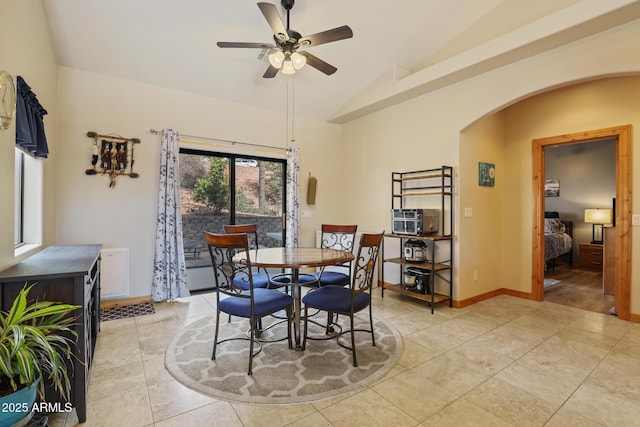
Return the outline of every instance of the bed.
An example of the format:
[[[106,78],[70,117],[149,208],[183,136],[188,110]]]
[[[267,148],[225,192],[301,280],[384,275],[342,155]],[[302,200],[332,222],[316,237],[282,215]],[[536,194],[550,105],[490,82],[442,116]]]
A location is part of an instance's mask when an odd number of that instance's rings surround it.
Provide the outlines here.
[[[573,222],[561,220],[558,212],[545,212],[544,227],[544,249],[545,269],[547,268],[547,264],[550,263],[555,267],[555,261],[560,258],[565,259],[571,266],[573,259],[573,240],[572,236],[573,230]]]

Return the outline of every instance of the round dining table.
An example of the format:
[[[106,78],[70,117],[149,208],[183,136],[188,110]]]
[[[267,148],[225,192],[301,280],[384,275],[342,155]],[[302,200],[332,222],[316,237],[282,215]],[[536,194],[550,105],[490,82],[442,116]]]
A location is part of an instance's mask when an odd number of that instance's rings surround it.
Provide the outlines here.
[[[291,282],[292,294],[294,302],[294,335],[296,350],[302,350],[301,343],[301,291],[299,281],[299,270],[302,268],[310,268],[327,266],[341,264],[348,262],[354,259],[354,255],[348,251],[320,248],[309,247],[289,248],[277,247],[275,248],[262,248],[249,251],[249,260],[253,267],[270,268],[278,268],[291,269]],[[235,256],[233,262],[246,263],[244,253]]]

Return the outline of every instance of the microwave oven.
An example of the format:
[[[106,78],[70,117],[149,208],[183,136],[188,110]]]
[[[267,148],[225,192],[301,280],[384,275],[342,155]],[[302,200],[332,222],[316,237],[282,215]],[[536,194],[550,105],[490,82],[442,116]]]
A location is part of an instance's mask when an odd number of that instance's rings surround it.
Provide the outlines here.
[[[421,235],[430,235],[438,233],[440,220],[440,210],[436,209],[392,209],[392,232],[395,234],[420,236]]]

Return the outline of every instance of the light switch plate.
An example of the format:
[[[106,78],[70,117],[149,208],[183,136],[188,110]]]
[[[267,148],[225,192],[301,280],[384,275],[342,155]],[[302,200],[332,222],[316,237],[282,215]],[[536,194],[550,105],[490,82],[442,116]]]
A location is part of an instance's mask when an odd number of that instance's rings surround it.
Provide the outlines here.
[[[632,225],[636,226],[640,226],[640,214],[633,214],[632,217]]]
[[[472,217],[472,208],[471,208],[467,207],[469,208],[464,208],[464,217]]]

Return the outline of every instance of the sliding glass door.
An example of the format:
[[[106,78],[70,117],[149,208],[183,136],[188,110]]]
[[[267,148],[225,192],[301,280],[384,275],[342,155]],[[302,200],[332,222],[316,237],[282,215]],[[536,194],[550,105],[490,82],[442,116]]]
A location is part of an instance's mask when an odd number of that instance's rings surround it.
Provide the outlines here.
[[[283,246],[284,238],[285,187],[286,160],[261,157],[251,157],[187,149],[180,149],[180,173],[183,232],[186,263],[188,268],[207,267],[211,265],[207,249],[204,244],[203,231],[222,233],[224,224],[257,224],[259,244],[263,247],[274,247]]]

